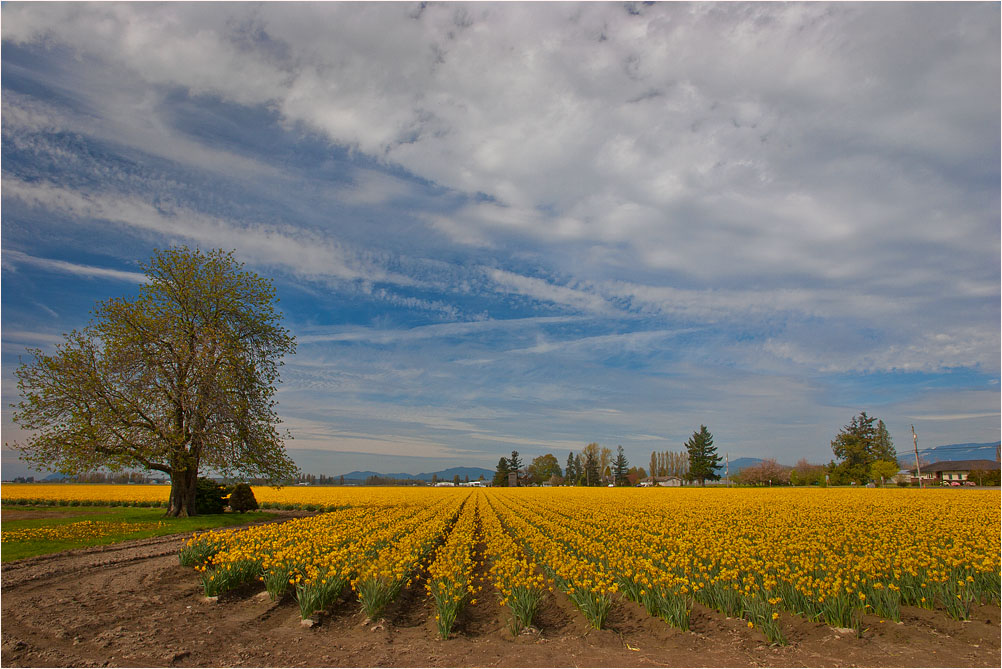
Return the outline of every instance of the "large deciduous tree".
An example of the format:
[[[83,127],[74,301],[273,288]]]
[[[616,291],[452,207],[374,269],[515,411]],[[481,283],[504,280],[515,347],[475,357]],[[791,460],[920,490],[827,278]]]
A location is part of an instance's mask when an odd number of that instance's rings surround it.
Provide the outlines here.
[[[698,481],[701,486],[705,484],[705,479],[717,480],[721,477],[716,471],[721,459],[713,445],[713,437],[705,425],[701,425],[700,430],[696,431],[685,444],[688,455],[688,469],[687,478],[691,481]]]
[[[81,330],[69,333],[51,356],[30,348],[31,359],[16,370],[22,400],[15,405],[14,421],[33,434],[22,444],[14,444],[26,461],[70,475],[102,467],[115,471],[136,466],[165,473],[172,479],[167,516],[195,515],[196,482],[200,468],[266,479],[276,483],[296,475],[297,469],[285,450],[274,399],[283,355],[294,353],[296,340],[281,325],[272,283],[245,269],[230,253],[177,248],[157,252],[143,267],[148,279],[134,298],[113,298],[97,305],[92,321]]]
[[[563,473],[559,465],[557,458],[552,454],[547,454],[537,457],[532,460],[527,470],[527,474],[530,482],[536,484],[541,484],[549,481],[554,477],[562,477]]]

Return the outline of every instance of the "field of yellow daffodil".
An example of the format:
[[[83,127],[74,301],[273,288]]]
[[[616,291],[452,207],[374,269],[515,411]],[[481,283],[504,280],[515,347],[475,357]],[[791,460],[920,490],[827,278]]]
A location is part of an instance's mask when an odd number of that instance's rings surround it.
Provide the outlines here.
[[[998,491],[866,489],[529,489],[391,488],[358,490],[330,489],[331,498],[316,501],[339,510],[277,525],[199,534],[186,543],[181,561],[201,569],[207,595],[260,579],[275,597],[293,586],[304,618],[327,607],[351,587],[372,619],[405,588],[420,585],[435,601],[438,632],[445,639],[462,607],[490,604],[510,607],[513,634],[530,625],[545,592],[563,592],[594,627],[601,627],[620,598],[631,599],[676,628],[687,630],[695,602],[731,617],[742,617],[774,643],[784,643],[781,612],[859,632],[866,613],[899,621],[903,605],[935,608],[956,619],[966,620],[974,603],[1000,602],[1000,499]]]

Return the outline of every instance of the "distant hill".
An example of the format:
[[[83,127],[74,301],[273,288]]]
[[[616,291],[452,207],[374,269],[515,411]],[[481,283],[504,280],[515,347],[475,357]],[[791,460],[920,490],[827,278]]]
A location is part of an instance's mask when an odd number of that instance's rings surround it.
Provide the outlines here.
[[[384,473],[369,471],[354,471],[343,475],[346,481],[363,481],[374,476],[385,478],[403,480],[415,480],[430,481],[435,477],[441,481],[452,481],[456,474],[464,481],[467,475],[471,481],[477,480],[482,474],[486,480],[492,480],[495,471],[477,467],[453,467],[441,471],[416,474],[400,473]]]
[[[430,481],[434,474],[439,481],[443,480],[452,481],[455,475],[459,476],[460,480],[464,480],[467,475],[471,481],[477,480],[482,474],[485,480],[492,480],[496,471],[478,467],[454,467],[433,473],[425,473],[419,474],[414,478]]]
[[[978,459],[995,460],[997,447],[999,447],[1000,441],[986,443],[966,443],[945,445],[923,449],[919,449],[919,458],[931,464],[939,462],[958,460],[974,460]],[[914,467],[914,452],[898,449],[898,463],[904,467]]]
[[[764,461],[762,460],[764,459],[747,457],[743,457],[730,461],[729,466],[729,474],[732,475],[736,474],[745,468],[756,465]],[[727,467],[726,468],[723,462],[715,471],[722,476],[723,476]]]

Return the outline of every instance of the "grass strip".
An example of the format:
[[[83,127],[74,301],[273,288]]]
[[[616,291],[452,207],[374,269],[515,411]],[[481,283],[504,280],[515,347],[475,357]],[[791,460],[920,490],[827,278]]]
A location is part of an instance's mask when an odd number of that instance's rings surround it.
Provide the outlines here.
[[[123,541],[191,532],[249,523],[270,518],[271,514],[264,512],[210,514],[186,518],[164,518],[162,509],[134,507],[73,507],[76,512],[66,514],[66,508],[59,509],[59,513],[50,516],[3,521],[0,530],[0,563],[80,548],[118,543]],[[50,535],[63,537],[58,539],[36,538],[18,541],[17,536],[38,535],[47,530],[54,530],[64,526],[72,534],[75,527],[81,528],[80,536],[66,536],[66,532],[49,532]],[[20,506],[13,508],[4,505],[0,511],[15,511],[35,510],[48,513],[52,507],[30,507]],[[7,536],[16,539],[8,542]],[[37,530],[30,533],[22,530]]]

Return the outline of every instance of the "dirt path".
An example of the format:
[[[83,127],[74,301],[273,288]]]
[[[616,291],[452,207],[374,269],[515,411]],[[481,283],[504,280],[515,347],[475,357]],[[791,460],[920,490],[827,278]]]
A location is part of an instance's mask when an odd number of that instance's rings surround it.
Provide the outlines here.
[[[743,620],[728,619],[697,605],[690,633],[677,632],[630,602],[620,602],[611,612],[607,630],[592,630],[563,594],[549,595],[538,618],[539,630],[513,639],[508,631],[506,612],[490,594],[462,613],[449,641],[436,640],[433,608],[420,582],[404,592],[377,624],[366,620],[357,601],[343,598],[316,628],[301,627],[297,605],[290,597],[276,603],[254,588],[228,594],[211,604],[202,595],[199,577],[193,570],[179,566],[176,554],[183,537],[155,538],[8,563],[2,567],[2,620],[0,662],[11,666],[545,666],[1000,666],[1000,611],[995,607],[979,607],[972,622],[952,622],[944,612],[905,608],[902,625],[867,616],[862,640],[789,615],[782,618],[790,646],[770,648],[758,632],[747,628]]]

